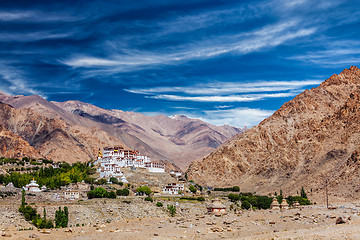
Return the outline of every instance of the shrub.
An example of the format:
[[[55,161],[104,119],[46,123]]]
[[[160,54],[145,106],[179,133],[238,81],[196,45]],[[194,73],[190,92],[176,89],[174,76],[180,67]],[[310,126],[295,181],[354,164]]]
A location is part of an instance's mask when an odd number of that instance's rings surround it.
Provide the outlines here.
[[[121,196],[128,196],[130,192],[129,191],[127,188],[123,188],[125,189],[120,189],[116,191],[116,195]]]
[[[109,192],[105,190],[105,189],[101,187],[100,187],[95,188],[95,189],[88,192],[87,195],[89,199],[96,198],[116,198],[116,193],[113,191],[109,191]]]
[[[189,190],[193,193],[195,194],[197,191],[197,189],[193,186],[195,185],[190,185]]]
[[[111,182],[114,184],[118,184],[119,183],[118,179],[114,177],[110,177],[109,181],[110,179],[110,183]]]
[[[110,191],[106,193],[106,197],[109,198],[114,198],[112,199],[116,198],[116,193],[114,191]]]
[[[228,196],[228,198],[229,198],[231,202],[236,202],[240,200],[240,196],[237,194],[230,193]]]
[[[162,207],[164,205],[160,202],[157,202],[156,205],[158,207]]]
[[[246,210],[250,209],[251,206],[249,202],[245,200],[245,201],[242,202],[241,207],[242,209],[246,209]]]
[[[136,192],[140,193],[141,194],[145,194],[149,196],[152,192],[150,188],[147,186],[140,186],[142,187],[138,187],[136,190]]]
[[[153,199],[150,197],[145,197],[145,199],[143,200],[153,202]]]
[[[167,208],[172,218],[173,217],[176,215],[176,207],[173,205],[167,205]]]
[[[203,197],[182,197],[179,199],[184,200],[188,200],[201,201],[205,201],[205,198]]]

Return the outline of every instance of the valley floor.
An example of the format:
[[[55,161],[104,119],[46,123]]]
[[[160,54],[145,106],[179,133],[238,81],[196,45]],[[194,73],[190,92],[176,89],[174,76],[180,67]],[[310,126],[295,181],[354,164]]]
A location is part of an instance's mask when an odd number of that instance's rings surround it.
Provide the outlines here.
[[[18,230],[31,227],[17,211],[19,201],[18,196],[4,199],[0,199],[0,228],[5,239],[27,239],[31,237],[41,239],[75,239],[79,240],[102,239],[360,239],[360,202],[350,203],[340,203],[332,205],[337,208],[330,210],[323,205],[314,205],[296,209],[290,209],[282,211],[274,210],[245,211],[237,213],[232,212],[220,217],[206,214],[206,203],[178,201],[177,213],[176,217],[170,217],[165,209],[167,204],[175,204],[174,199],[159,198],[153,203],[145,201],[141,198],[136,197],[128,198],[121,198],[110,200],[92,200],[80,202],[64,203],[35,202],[33,205],[40,209],[46,208],[50,219],[57,207],[67,205],[70,213],[70,219],[69,224],[73,226],[65,229],[41,230]],[[336,225],[335,221],[338,216],[350,218],[345,224]],[[159,208],[154,205],[156,201],[162,201],[165,207]]]

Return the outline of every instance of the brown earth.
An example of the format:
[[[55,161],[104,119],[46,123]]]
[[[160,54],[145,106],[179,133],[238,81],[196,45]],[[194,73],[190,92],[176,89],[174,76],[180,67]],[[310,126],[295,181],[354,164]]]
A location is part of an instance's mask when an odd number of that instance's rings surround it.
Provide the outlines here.
[[[331,205],[336,209],[329,210],[323,205],[314,205],[293,209],[281,210],[263,210],[249,211],[239,210],[235,213],[229,210],[230,202],[224,199],[221,201],[227,205],[228,214],[221,216],[210,215],[206,213],[206,206],[210,202],[185,201],[174,198],[155,197],[154,203],[144,201],[142,197],[122,197],[115,199],[94,199],[81,202],[73,201],[64,202],[44,201],[37,197],[27,196],[27,202],[42,214],[44,208],[46,208],[48,219],[53,219],[55,212],[59,207],[67,206],[69,210],[69,227],[64,229],[39,230],[33,227],[30,223],[25,221],[18,211],[18,206],[21,201],[21,195],[0,199],[0,234],[5,236],[1,239],[26,239],[30,237],[40,239],[82,239],[86,240],[95,239],[264,239],[268,240],[275,239],[360,239],[360,207],[359,202],[351,203],[339,203]],[[176,216],[171,218],[166,210],[167,204],[174,204],[178,203]],[[346,223],[335,225],[336,219],[340,216],[347,219]],[[157,201],[164,203],[164,207],[155,207]],[[32,228],[34,230],[22,230]]]
[[[319,87],[307,90],[285,104],[271,116],[246,132],[238,135],[201,160],[192,163],[188,170],[188,177],[201,184],[223,186],[239,185],[242,191],[266,193],[281,189],[289,194],[294,194],[302,186],[319,194],[324,192],[326,183],[328,180],[328,189],[342,197],[360,198],[359,158],[360,138],[360,70],[356,67],[351,67],[338,75],[334,75],[322,83]]]

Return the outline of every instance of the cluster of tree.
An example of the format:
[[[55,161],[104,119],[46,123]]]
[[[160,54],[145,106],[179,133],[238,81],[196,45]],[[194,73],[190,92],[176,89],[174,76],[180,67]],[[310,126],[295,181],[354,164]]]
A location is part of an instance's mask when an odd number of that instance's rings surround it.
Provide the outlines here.
[[[228,198],[233,202],[241,201],[241,208],[245,209],[249,209],[252,205],[253,208],[260,209],[269,209],[272,202],[272,198],[266,196],[254,195],[251,193],[246,193],[234,194],[232,193],[228,195]]]
[[[80,182],[84,179],[86,183],[90,179],[89,175],[94,173],[95,169],[91,168],[85,163],[78,162],[71,165],[67,163],[61,163],[58,168],[53,168],[52,166],[39,168],[39,170],[27,173],[12,172],[9,174],[4,175],[0,175],[0,183],[7,184],[13,182],[14,186],[20,188],[24,186],[30,182],[34,178],[40,186],[44,185],[48,188],[53,189],[73,183]]]
[[[179,199],[184,200],[188,200],[201,201],[205,201],[205,198],[203,197],[182,197]]]
[[[130,189],[125,188],[124,189],[120,189],[116,190],[116,195],[119,196],[129,196],[130,191],[128,190]]]
[[[147,196],[151,196],[150,195],[152,192],[150,188],[151,187],[145,186],[140,186],[142,187],[138,187],[136,190],[136,191],[139,195],[143,195],[146,194]]]
[[[31,221],[33,225],[34,225],[39,228],[43,229],[44,228],[53,228],[54,226],[53,221],[49,219],[46,218],[46,211],[44,207],[44,214],[42,219],[40,215],[41,214],[38,214],[36,209],[31,207],[32,206],[27,205],[25,198],[25,192],[23,189],[22,194],[22,200],[21,205],[19,209],[19,213],[20,211],[27,221]]]
[[[235,192],[239,192],[240,190],[239,186],[232,186],[234,187],[222,188],[214,188],[214,191],[221,191],[228,192],[230,191]]]
[[[116,198],[116,193],[113,191],[107,191],[103,188],[102,187],[98,187],[93,190],[91,190],[87,193],[87,197],[90,199],[95,198]]]
[[[56,228],[64,227],[62,228],[64,228],[68,226],[68,222],[69,216],[68,209],[65,205],[64,210],[61,210],[61,206],[55,213],[55,224]]]
[[[41,158],[37,160],[29,158],[30,157],[24,157],[20,160],[21,159],[11,158],[0,157],[0,165],[13,164],[24,166],[26,162],[27,163],[29,163],[32,165],[36,165],[51,164],[54,162],[51,160]]]
[[[300,190],[300,196],[289,196],[286,198],[285,198],[290,207],[291,207],[296,200],[300,205],[311,205],[311,203],[308,199],[307,195],[303,187]],[[275,191],[275,195],[279,203],[281,203],[283,199],[284,199],[282,190],[280,190],[280,194],[278,196],[276,192]]]

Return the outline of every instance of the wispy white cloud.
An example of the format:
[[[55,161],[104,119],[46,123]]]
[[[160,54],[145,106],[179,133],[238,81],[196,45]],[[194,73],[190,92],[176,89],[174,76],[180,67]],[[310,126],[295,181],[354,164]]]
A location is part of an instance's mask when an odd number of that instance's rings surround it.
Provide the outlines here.
[[[50,39],[59,39],[68,38],[72,36],[73,36],[73,32],[60,32],[44,31],[40,32],[17,33],[0,33],[0,41],[24,42],[28,42],[35,41]]]
[[[2,63],[0,63],[0,84],[1,90],[11,95],[27,94],[31,94],[40,95],[44,97],[45,97],[42,93],[33,88],[23,75],[23,73],[17,69]]]
[[[241,127],[248,126],[246,127],[251,127],[256,125],[266,118],[272,115],[276,111],[272,110],[257,109],[245,108],[235,108],[233,109],[229,109],[213,110],[205,111],[197,115],[190,115],[191,117],[198,118],[215,125],[222,125],[227,124],[232,126]]]
[[[170,114],[166,112],[150,112],[142,111],[142,113],[149,116],[164,115],[170,117],[177,115],[181,115],[186,114],[187,117],[195,119],[200,119],[211,124],[219,126],[225,125],[229,125],[237,127],[251,127],[256,125],[266,118],[272,115],[276,110],[267,110],[255,108],[246,108],[240,107],[238,108],[223,109],[209,110],[199,110],[195,112],[188,112],[184,113],[184,111],[175,111]]]
[[[313,34],[317,30],[314,27],[297,29],[298,21],[294,20],[285,23],[283,22],[266,26],[261,29],[246,33],[242,33],[237,35],[222,36],[217,39],[212,39],[200,42],[196,42],[182,46],[169,53],[159,51],[155,52],[138,52],[140,51],[129,52],[125,55],[114,54],[106,58],[101,58],[90,56],[80,55],[64,60],[59,60],[64,64],[72,67],[95,68],[104,68],[109,70],[109,72],[118,72],[129,71],[155,65],[162,65],[182,63],[186,61],[206,59],[229,53],[239,54],[242,55],[258,51],[264,48],[275,47],[287,41]]]
[[[360,42],[343,40],[345,41],[335,41],[325,45],[326,50],[321,50],[308,52],[298,55],[290,56],[285,59],[295,60],[303,62],[307,64],[316,64],[321,65],[324,67],[342,64],[348,65],[355,64],[360,64]]]
[[[1,12],[0,10],[0,21],[7,22],[30,22],[34,23],[55,22],[70,22],[77,21],[83,19],[85,18],[83,17],[75,16],[71,15],[67,12],[62,13],[60,12],[47,12],[31,10],[26,11],[24,10],[18,10],[6,11],[2,10]]]
[[[262,100],[268,98],[281,98],[294,96],[300,93],[301,91],[298,92],[280,93],[258,94],[239,95],[219,96],[190,96],[168,95],[164,94],[166,95],[147,96],[147,98],[160,99],[174,101],[184,101],[205,102],[249,102]]]
[[[141,94],[145,94],[149,95],[159,93],[178,93],[193,94],[204,95],[215,94],[219,95],[228,94],[247,93],[260,92],[276,92],[292,90],[302,88],[308,86],[315,85],[319,85],[323,80],[303,80],[301,81],[295,80],[293,81],[261,81],[248,83],[240,82],[215,82],[184,87],[160,87],[140,89],[124,89],[127,91],[132,93]]]

